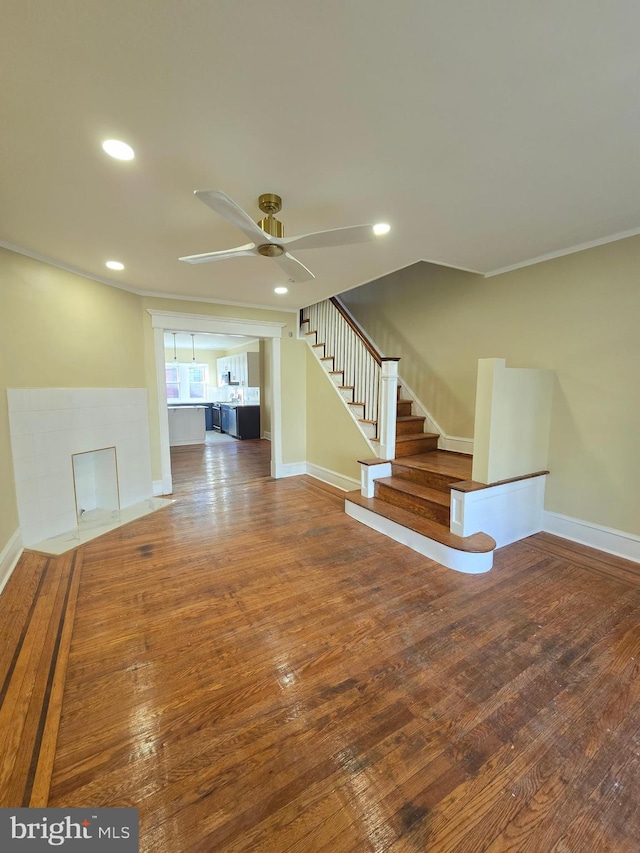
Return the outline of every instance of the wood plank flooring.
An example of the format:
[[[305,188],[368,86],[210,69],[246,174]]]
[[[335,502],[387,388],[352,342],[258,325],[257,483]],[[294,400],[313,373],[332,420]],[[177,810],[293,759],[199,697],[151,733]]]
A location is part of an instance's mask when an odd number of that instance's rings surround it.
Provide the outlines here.
[[[74,551],[55,559],[28,551],[20,561],[20,570],[12,575],[1,599],[0,616],[2,641],[0,645],[0,806],[42,807],[47,805],[78,587],[82,558],[80,553]]]
[[[86,544],[49,801],[50,806],[138,806],[142,852],[266,851],[270,853],[487,851],[626,852],[640,848],[640,586],[634,566],[601,555],[543,534],[497,551],[492,572],[471,577],[443,568],[347,517],[340,492],[304,477],[271,480],[266,441],[173,450],[175,504]]]

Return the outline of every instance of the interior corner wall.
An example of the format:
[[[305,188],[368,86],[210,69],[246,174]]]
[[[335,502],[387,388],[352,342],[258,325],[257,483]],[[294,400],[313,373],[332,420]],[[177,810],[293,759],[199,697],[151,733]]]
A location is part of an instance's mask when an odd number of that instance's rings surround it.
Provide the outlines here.
[[[360,472],[359,459],[372,457],[371,449],[341,402],[328,376],[306,344],[304,344],[306,351],[307,401],[307,462],[336,473],[360,481]]]
[[[260,340],[260,359],[261,381],[260,413],[261,425],[261,435],[271,436],[271,411],[272,389],[271,362],[271,356],[272,340]]]
[[[2,258],[0,255],[0,554],[18,529],[19,525],[9,428],[8,407],[6,389],[9,383],[9,362],[4,333],[5,303],[4,277],[1,272]]]
[[[89,387],[145,387],[145,374],[143,365],[142,320],[139,297],[119,289],[113,288],[4,249],[0,250],[0,552],[18,526],[7,411],[6,388]]]
[[[632,237],[489,278],[424,263],[420,263],[342,294],[341,298],[386,356],[401,357],[399,372],[448,434],[472,436],[477,363],[480,358],[505,358],[511,367],[553,369],[556,375],[552,408],[546,510],[640,536],[640,455],[637,451],[637,425],[640,414],[640,395],[637,374],[640,357],[638,270],[640,266],[640,237]]]

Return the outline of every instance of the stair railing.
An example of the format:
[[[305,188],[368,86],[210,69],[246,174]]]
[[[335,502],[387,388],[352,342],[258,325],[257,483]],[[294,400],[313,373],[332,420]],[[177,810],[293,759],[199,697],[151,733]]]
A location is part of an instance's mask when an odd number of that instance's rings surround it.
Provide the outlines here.
[[[333,357],[333,369],[343,374],[342,386],[353,387],[353,401],[364,406],[364,420],[375,422],[377,426],[377,435],[379,442],[379,457],[392,460],[395,453],[396,410],[397,394],[398,358],[384,358],[367,338],[342,303],[337,298],[333,297],[300,310],[300,322],[308,321],[309,331],[316,331],[317,344],[324,344],[325,356]]]

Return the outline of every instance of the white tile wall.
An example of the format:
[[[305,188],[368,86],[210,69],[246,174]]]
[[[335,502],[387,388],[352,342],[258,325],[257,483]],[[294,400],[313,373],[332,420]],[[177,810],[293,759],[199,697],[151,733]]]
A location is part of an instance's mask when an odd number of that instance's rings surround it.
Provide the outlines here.
[[[121,508],[129,507],[152,496],[152,482],[146,389],[48,389],[7,389],[11,440],[20,526],[24,544],[28,546],[72,529],[76,526],[76,517],[71,454],[116,446]]]

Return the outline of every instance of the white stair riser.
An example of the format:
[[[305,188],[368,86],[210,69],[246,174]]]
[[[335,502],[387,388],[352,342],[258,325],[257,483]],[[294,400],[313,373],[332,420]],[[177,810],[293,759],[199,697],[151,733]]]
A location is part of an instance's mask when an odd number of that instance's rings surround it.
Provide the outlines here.
[[[372,423],[360,423],[360,426],[367,438],[372,439],[377,438],[377,429],[376,424]]]

